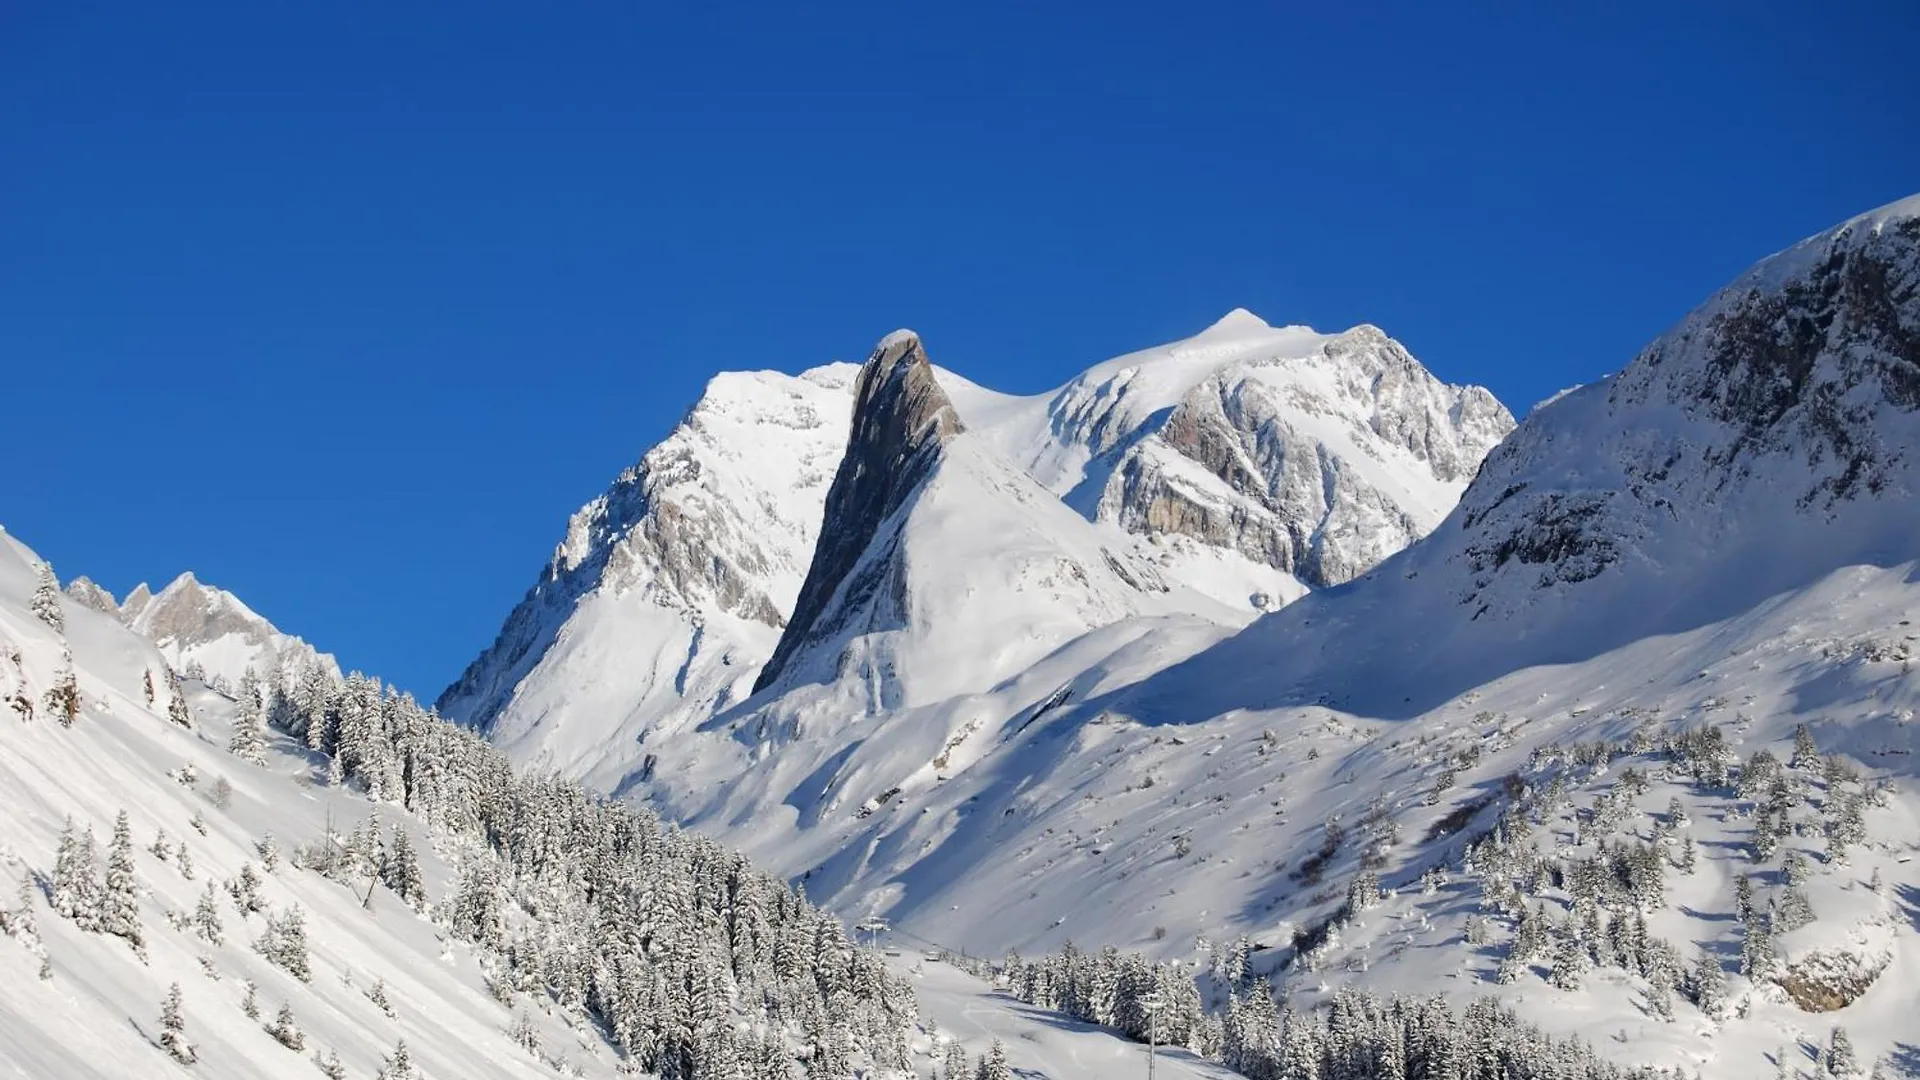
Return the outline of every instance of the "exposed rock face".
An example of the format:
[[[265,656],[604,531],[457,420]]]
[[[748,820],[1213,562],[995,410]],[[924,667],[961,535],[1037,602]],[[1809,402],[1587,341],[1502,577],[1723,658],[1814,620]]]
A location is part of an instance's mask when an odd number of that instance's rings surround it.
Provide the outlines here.
[[[1471,535],[1464,555],[1476,579],[1470,603],[1507,567],[1524,567],[1538,585],[1574,584],[1596,577],[1645,546],[1650,536],[1679,522],[1705,546],[1763,513],[1831,515],[1847,502],[1911,497],[1913,436],[1920,423],[1920,199],[1909,199],[1842,225],[1761,263],[1642,352],[1621,374],[1552,403],[1492,454],[1461,504],[1461,524]],[[1726,507],[1752,504],[1736,515]]]
[[[1888,966],[1890,958],[1887,954],[1865,955],[1849,951],[1813,951],[1792,960],[1775,980],[1802,1012],[1817,1013],[1836,1011],[1850,1005],[1867,991]]]
[[[1321,587],[1347,581],[1428,532],[1447,511],[1481,459],[1515,424],[1509,412],[1482,387],[1441,384],[1391,338],[1372,326],[1364,326],[1326,339],[1305,356],[1255,356],[1224,366],[1184,394],[1157,431],[1124,445],[1096,513],[1138,534],[1183,534],[1292,574],[1308,586]],[[1216,483],[1194,476],[1196,464]]]
[[[67,584],[65,591],[70,598],[81,604],[94,610],[118,618],[120,614],[119,604],[108,591],[85,576],[78,576]]]
[[[873,573],[860,580],[848,581],[887,520],[904,505],[936,464],[941,448],[963,428],[952,404],[937,382],[918,335],[902,330],[884,338],[862,368],[855,388],[850,437],[826,500],[819,539],[789,625],[755,683],[756,691],[774,683],[791,656],[807,642],[832,629],[820,623],[836,593],[845,588],[850,594],[877,588],[882,559],[874,561]]]

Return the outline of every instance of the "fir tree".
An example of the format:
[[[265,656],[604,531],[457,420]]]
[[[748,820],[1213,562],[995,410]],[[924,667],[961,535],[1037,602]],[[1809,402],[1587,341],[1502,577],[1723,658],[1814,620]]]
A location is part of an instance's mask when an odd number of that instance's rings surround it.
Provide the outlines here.
[[[507,1032],[512,1041],[532,1056],[538,1057],[541,1043],[539,1029],[530,1014],[522,1009],[518,1014],[514,1026]]]
[[[344,1064],[340,1062],[335,1052],[329,1048],[323,1056],[317,1049],[314,1056],[315,1065],[327,1080],[345,1080],[347,1073]]]
[[[1817,918],[1805,891],[1796,887],[1789,887],[1784,893],[1778,911],[1779,930],[1783,933],[1789,933],[1813,922]]]
[[[122,809],[117,816],[108,855],[105,888],[101,906],[101,928],[103,932],[124,938],[138,951],[145,948],[138,907],[139,885],[135,870],[134,853],[128,814]]]
[[[396,823],[393,829],[387,853],[380,866],[381,879],[386,886],[410,906],[418,906],[425,898],[423,881],[416,854],[405,829]]]
[[[377,978],[367,994],[370,1001],[381,1010],[384,1015],[390,1018],[395,1017],[395,1011],[387,996],[383,978]]]
[[[1825,825],[1828,860],[1837,865],[1847,865],[1847,849],[1865,842],[1867,835],[1861,798],[1857,795],[1830,792],[1827,800],[1828,818]]]
[[[258,892],[263,881],[254,870],[251,863],[244,863],[238,878],[228,883],[228,889],[237,909],[244,916],[264,910],[264,902]]]
[[[1788,764],[1790,768],[1800,769],[1818,767],[1821,763],[1821,756],[1810,730],[1804,722],[1796,725],[1793,732],[1794,748]]]
[[[213,883],[209,881],[198,902],[193,920],[196,933],[209,943],[217,945],[224,941],[224,931],[219,911],[217,894]]]
[[[992,1043],[987,1054],[981,1060],[976,1075],[977,1080],[1013,1080],[1013,1075],[1007,1059],[1005,1045],[996,1037]]]
[[[244,984],[244,993],[241,1007],[243,1014],[252,1020],[258,1020],[260,1013],[256,984],[251,980],[246,980]]]
[[[36,584],[30,603],[31,613],[58,633],[64,633],[64,618],[58,582],[50,565],[43,561],[36,565]]]
[[[1727,993],[1724,970],[1719,960],[1703,949],[1698,955],[1692,973],[1692,995],[1695,1003],[1707,1017],[1717,1021],[1723,1017],[1727,999]]]
[[[52,905],[59,915],[76,921],[82,929],[94,929],[99,919],[100,888],[95,863],[94,843],[90,827],[82,840],[76,835],[73,819],[68,816],[58,843],[52,881]]]
[[[946,1045],[942,1067],[942,1080],[969,1080],[969,1068],[968,1057],[964,1047],[957,1038],[950,1038]]]
[[[1781,868],[1784,879],[1788,885],[1796,887],[1803,886],[1808,879],[1809,871],[1807,862],[1797,849],[1789,848],[1782,860]]]
[[[77,720],[80,712],[81,700],[70,656],[63,655],[63,659],[52,686],[43,694],[42,705],[63,727],[71,727]]]
[[[297,905],[289,905],[280,915],[269,918],[267,927],[261,938],[256,941],[255,949],[271,962],[303,981],[309,981],[312,975],[308,954],[303,910]]]
[[[376,1075],[376,1080],[418,1080],[419,1074],[411,1063],[410,1054],[403,1039],[396,1043],[394,1053],[383,1060],[383,1066]]]
[[[248,666],[243,673],[238,690],[237,710],[228,748],[230,752],[244,761],[258,765],[265,765],[264,709],[258,677],[252,667]]]
[[[179,726],[191,728],[192,722],[184,688],[177,673],[168,667],[167,678],[169,699],[168,704],[168,719]]]
[[[1589,951],[1571,934],[1565,934],[1557,943],[1549,981],[1554,987],[1573,992],[1580,989],[1582,977],[1588,969]]]
[[[283,1003],[273,1021],[267,1028],[268,1033],[289,1050],[299,1051],[304,1048],[304,1036],[298,1026],[290,1005]]]
[[[1825,1064],[1828,1073],[1835,1076],[1855,1076],[1859,1070],[1859,1060],[1849,1035],[1843,1027],[1837,1025],[1832,1028],[1825,1054]]]
[[[182,839],[176,848],[174,862],[184,880],[193,880],[195,876],[195,869],[191,853],[184,839]]]
[[[185,1037],[185,1025],[182,1010],[182,994],[180,984],[176,982],[171,985],[163,1002],[160,1020],[161,1033],[158,1044],[179,1063],[185,1065],[192,1065],[197,1060],[197,1050]]]

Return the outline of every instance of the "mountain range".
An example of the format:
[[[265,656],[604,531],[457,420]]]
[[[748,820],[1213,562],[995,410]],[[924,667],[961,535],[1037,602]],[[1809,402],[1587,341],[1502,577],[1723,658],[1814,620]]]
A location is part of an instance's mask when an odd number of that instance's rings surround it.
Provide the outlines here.
[[[938,346],[905,329],[883,336],[864,363],[718,375],[672,432],[575,515],[524,600],[435,706],[528,774],[569,779],[739,851],[829,909],[919,948],[1010,957],[998,976],[1022,1000],[1131,1033],[1138,1023],[1081,993],[1103,947],[1192,972],[1220,1024],[1187,1045],[1250,1076],[1288,1076],[1280,1048],[1243,1039],[1271,985],[1297,1010],[1361,1010],[1362,994],[1494,999],[1518,1021],[1594,1043],[1609,1060],[1715,1077],[1920,1071],[1910,1020],[1920,993],[1920,796],[1913,787],[1920,631],[1920,195],[1851,219],[1757,263],[1604,378],[1541,403],[1519,422],[1485,389],[1442,382],[1375,326],[1327,334],[1234,311],[1192,337],[1096,363],[1051,392],[1005,395],[932,363]],[[65,590],[84,617],[149,643],[96,648],[88,663],[125,683],[121,654],[152,648],[147,670],[196,668],[195,694],[257,672],[317,671],[341,684],[337,664],[187,574],[120,602],[82,577]],[[25,611],[25,553],[9,586]]]

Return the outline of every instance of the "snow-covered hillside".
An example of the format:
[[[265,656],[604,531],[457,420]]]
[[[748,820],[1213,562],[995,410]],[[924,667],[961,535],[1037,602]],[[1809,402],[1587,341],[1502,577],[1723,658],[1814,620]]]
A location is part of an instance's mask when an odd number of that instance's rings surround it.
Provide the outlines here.
[[[501,754],[370,680],[312,684],[235,699],[189,680],[183,709],[154,697],[153,672],[168,670],[159,648],[121,623],[119,613],[64,599],[44,565],[12,537],[0,532],[0,862],[8,883],[0,917],[0,1072],[29,1077],[245,1077],[419,1078],[668,1075],[789,1080],[804,1055],[836,1075],[902,1076],[932,1046],[915,1025],[911,988],[885,972],[879,955],[851,949],[839,923],[709,841],[660,829],[650,815],[596,802],[572,786],[511,775]]]
[[[980,689],[1084,630],[1135,614],[1181,610],[1229,627],[1359,571],[1432,527],[1452,504],[1484,453],[1513,423],[1484,389],[1443,385],[1373,327],[1326,336],[1301,327],[1276,328],[1238,310],[1194,338],[1104,361],[1052,392],[1024,397],[1000,394],[921,361],[917,394],[939,396],[964,440],[933,490],[946,520],[975,539],[917,540],[933,572],[914,576],[979,616],[963,630],[938,600],[907,621],[929,633],[986,635],[996,654],[986,665],[942,664],[943,677],[909,693],[910,677],[874,675],[871,689],[833,707],[858,710]],[[831,483],[847,451],[857,367],[833,364],[792,377],[766,372],[720,375],[678,428],[574,519],[553,560],[492,645],[437,702],[443,713],[486,733],[516,758],[613,788],[660,749],[772,681],[786,657],[762,671],[794,616],[810,627],[850,563],[867,551],[881,521],[865,522],[855,539],[822,525]],[[976,540],[1020,564],[993,588],[950,573]],[[831,553],[819,597],[801,594],[809,566]],[[920,485],[901,474],[893,484],[904,498]],[[880,657],[864,665],[874,673],[894,662]],[[793,650],[810,631],[785,634]],[[859,616],[898,621],[899,611]]]
[[[962,430],[856,561],[921,612],[944,590],[1007,619],[861,622],[875,607],[861,600],[803,678],[784,670],[767,695],[658,745],[622,790],[804,879],[811,894],[849,912],[878,911],[915,934],[983,952],[1058,948],[1069,939],[1180,959],[1245,935],[1306,1006],[1341,987],[1499,997],[1548,1030],[1600,1040],[1608,1057],[1732,1077],[1770,1074],[1783,1043],[1790,1076],[1843,1025],[1867,1058],[1920,1059],[1904,1026],[1920,995],[1913,981],[1920,818],[1915,784],[1920,527],[1911,465],[1920,433],[1920,199],[1853,220],[1759,265],[1655,342],[1620,374],[1544,405],[1495,451],[1433,535],[1350,582],[1316,592],[1242,630],[1183,610],[1141,608],[1006,662],[1023,644],[1025,588],[1007,588],[997,519],[978,536],[938,516],[942,477],[971,445],[981,461],[1008,462],[1013,406],[952,390]],[[1658,896],[1598,886],[1579,874],[1628,875],[1664,876]],[[1622,949],[1642,920],[1661,949]],[[933,670],[925,695],[908,689],[919,664]],[[1740,967],[1741,953],[1765,947],[1774,958]],[[1498,846],[1467,850],[1498,823]],[[1773,775],[1761,750],[1796,767]],[[1818,751],[1793,752],[1802,725]],[[898,677],[898,698],[871,692]]]

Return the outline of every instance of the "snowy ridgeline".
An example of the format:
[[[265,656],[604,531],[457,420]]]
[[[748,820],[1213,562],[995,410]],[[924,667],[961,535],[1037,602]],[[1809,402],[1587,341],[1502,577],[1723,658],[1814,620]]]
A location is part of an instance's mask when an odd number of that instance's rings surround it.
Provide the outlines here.
[[[856,1067],[909,1074],[916,1007],[911,989],[872,952],[851,947],[840,923],[709,840],[663,828],[647,813],[597,801],[569,783],[516,776],[496,750],[368,679],[354,677],[296,697],[247,678],[235,701],[192,681],[171,680],[163,657],[114,618],[61,599],[28,551],[0,533],[0,863],[17,882],[0,922],[13,941],[0,948],[0,1059],[30,1076],[129,1077],[164,1074],[169,1058],[203,1076],[508,1077],[658,1072],[661,1076],[797,1077],[802,1056],[818,1075],[849,1076]]]

